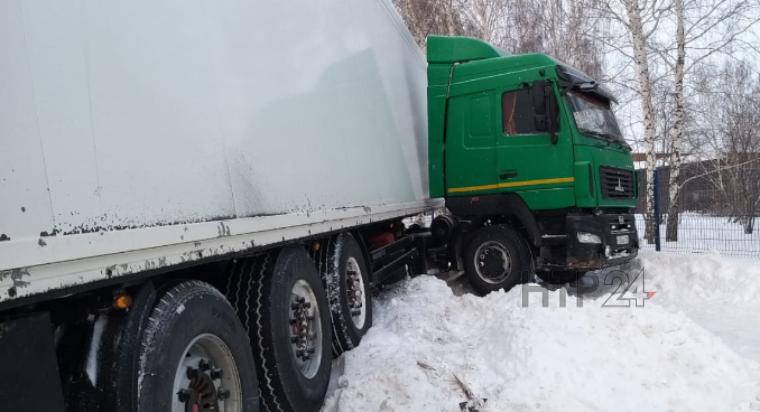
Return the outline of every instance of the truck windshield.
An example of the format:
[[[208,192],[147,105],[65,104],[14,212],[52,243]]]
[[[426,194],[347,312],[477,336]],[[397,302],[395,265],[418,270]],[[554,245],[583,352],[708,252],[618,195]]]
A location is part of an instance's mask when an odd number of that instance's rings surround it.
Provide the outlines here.
[[[568,96],[571,106],[574,119],[577,127],[580,132],[595,137],[610,139],[622,142],[624,141],[616,120],[614,115],[610,107],[610,103],[590,93],[586,93],[574,91],[569,91]]]

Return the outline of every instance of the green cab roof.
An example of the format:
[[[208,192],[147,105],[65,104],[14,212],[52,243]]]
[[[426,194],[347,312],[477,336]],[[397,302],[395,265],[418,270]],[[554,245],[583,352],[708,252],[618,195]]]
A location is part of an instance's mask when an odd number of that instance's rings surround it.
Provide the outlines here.
[[[427,39],[427,59],[428,63],[446,63],[465,62],[475,60],[479,60],[504,56],[505,53],[485,42],[475,38],[456,36],[429,36]]]
[[[459,36],[429,36],[427,40],[427,60],[430,65],[442,64],[447,65],[458,63],[463,64],[459,71],[461,75],[472,74],[481,75],[488,71],[505,71],[524,70],[532,68],[552,67],[562,63],[547,55],[540,53],[531,53],[512,55],[501,50],[479,39]]]

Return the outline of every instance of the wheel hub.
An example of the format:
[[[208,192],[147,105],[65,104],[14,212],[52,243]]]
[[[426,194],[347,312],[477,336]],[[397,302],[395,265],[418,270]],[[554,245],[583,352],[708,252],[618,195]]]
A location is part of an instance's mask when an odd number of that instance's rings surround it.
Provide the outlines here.
[[[294,302],[291,305],[292,315],[290,321],[293,334],[291,338],[291,343],[296,347],[295,356],[305,361],[310,360],[315,351],[313,343],[313,326],[314,316],[310,313],[311,306],[311,302],[307,302],[305,298],[301,297],[296,297]]]
[[[347,260],[346,267],[346,295],[348,308],[350,312],[353,324],[359,329],[363,328],[366,316],[365,309],[366,300],[364,283],[360,267],[355,258],[351,257]]]
[[[320,366],[322,354],[322,332],[316,297],[312,289],[307,282],[300,280],[294,284],[291,293],[289,320],[291,332],[290,340],[292,353],[303,375],[308,378],[313,378],[317,373]]]
[[[175,374],[174,385],[174,398],[172,404],[172,412],[201,412],[235,410],[239,405],[242,390],[234,360],[227,346],[218,338],[212,335],[201,335],[190,344],[181,359]]]
[[[480,277],[485,281],[491,283],[499,283],[507,278],[510,272],[511,266],[511,260],[508,252],[504,246],[500,243],[491,241],[492,242],[486,242],[479,246],[475,254],[475,267]]]
[[[185,403],[187,412],[219,411],[219,401],[229,397],[229,391],[220,388],[217,391],[217,381],[221,379],[222,369],[217,368],[211,369],[209,362],[202,358],[197,368],[188,367],[186,374],[190,381],[188,388],[180,390],[178,394],[179,400]]]

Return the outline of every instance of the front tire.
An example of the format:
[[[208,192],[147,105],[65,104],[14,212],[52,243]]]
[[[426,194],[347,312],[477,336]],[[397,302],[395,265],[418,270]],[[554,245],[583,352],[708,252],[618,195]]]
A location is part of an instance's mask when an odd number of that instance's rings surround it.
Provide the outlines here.
[[[139,411],[183,411],[187,410],[210,411],[259,411],[258,384],[253,357],[247,335],[235,312],[222,294],[207,283],[196,281],[188,281],[178,284],[165,292],[154,306],[141,339],[140,347],[137,402]]]
[[[533,264],[530,251],[526,243],[520,234],[510,227],[503,225],[483,227],[477,231],[469,242],[464,254],[464,266],[467,277],[472,287],[479,293],[484,295],[500,289],[508,290],[518,284],[528,282],[533,272]]]

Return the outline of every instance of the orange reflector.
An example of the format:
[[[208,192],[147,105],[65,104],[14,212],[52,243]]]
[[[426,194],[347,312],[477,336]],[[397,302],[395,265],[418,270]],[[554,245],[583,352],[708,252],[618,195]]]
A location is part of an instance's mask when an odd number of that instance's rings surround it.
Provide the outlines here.
[[[123,310],[129,308],[133,302],[131,296],[124,294],[118,294],[114,299],[113,304],[114,308]]]

